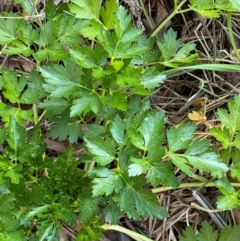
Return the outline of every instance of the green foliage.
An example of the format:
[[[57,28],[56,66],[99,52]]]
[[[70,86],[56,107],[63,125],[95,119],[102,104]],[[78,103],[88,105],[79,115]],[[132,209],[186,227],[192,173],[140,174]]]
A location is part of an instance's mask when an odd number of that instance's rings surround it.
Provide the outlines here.
[[[201,227],[198,233],[196,235],[192,227],[188,227],[183,231],[183,235],[180,235],[179,238],[180,241],[222,241],[226,240],[231,241],[235,241],[239,239],[239,234],[240,226],[236,226],[230,227],[232,226],[227,226],[221,229],[219,233],[218,232],[213,230],[212,226],[208,223],[208,222],[204,221],[201,223]]]
[[[179,187],[180,183],[173,170],[175,166],[190,176],[193,168],[209,173],[210,177],[216,180],[216,185],[222,193],[217,202],[220,208],[229,209],[239,205],[238,194],[224,174],[229,170],[229,159],[234,160],[230,171],[233,178],[240,179],[240,166],[237,157],[240,150],[239,117],[240,95],[228,104],[229,112],[219,109],[217,114],[224,127],[213,127],[210,132],[222,145],[224,149],[219,155],[211,150],[209,141],[195,137],[196,125],[190,123],[166,129],[167,117],[163,110],[151,110],[149,97],[167,78],[162,72],[166,68],[181,68],[197,60],[194,43],[182,44],[177,37],[177,33],[171,29],[166,32],[163,39],[147,38],[140,29],[134,27],[126,9],[114,0],[103,1],[99,0],[75,0],[68,4],[55,5],[53,0],[48,0],[45,9],[46,21],[24,17],[19,19],[19,15],[6,13],[8,19],[0,18],[0,44],[5,46],[1,53],[6,56],[19,55],[32,58],[36,66],[30,73],[12,71],[6,68],[1,69],[0,84],[1,96],[4,100],[0,105],[1,126],[0,131],[0,143],[4,149],[0,156],[0,240],[35,240],[50,241],[59,239],[58,234],[63,222],[74,228],[79,220],[83,226],[77,235],[76,240],[97,240],[102,234],[100,216],[105,218],[105,222],[116,224],[123,212],[131,219],[139,220],[143,218],[162,219],[169,217],[166,208],[160,205],[151,188],[161,186]],[[45,137],[69,143],[68,147],[61,155],[51,156],[47,148]],[[220,8],[208,7],[209,2],[190,1],[193,10],[216,14]],[[214,236],[210,227],[203,223],[201,233],[195,239],[200,241]],[[30,2],[18,0],[23,10],[23,15],[28,15],[30,11],[37,14]],[[84,153],[79,154],[73,150],[76,145],[80,145]],[[184,235],[195,238],[193,230],[187,229]],[[44,123],[49,123],[49,130],[41,128]],[[224,155],[230,158],[224,163],[221,159]],[[232,0],[234,7],[239,6]],[[10,227],[5,223],[12,223]]]

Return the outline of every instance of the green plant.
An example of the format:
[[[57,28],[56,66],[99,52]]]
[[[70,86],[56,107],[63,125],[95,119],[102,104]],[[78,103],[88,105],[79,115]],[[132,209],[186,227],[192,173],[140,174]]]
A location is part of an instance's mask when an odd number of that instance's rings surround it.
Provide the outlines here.
[[[198,234],[195,234],[194,230],[191,227],[187,227],[183,233],[183,235],[180,235],[179,238],[180,241],[220,241],[227,240],[231,241],[238,240],[239,233],[240,227],[238,226],[232,226],[234,227],[228,226],[222,228],[220,232],[214,231],[212,227],[208,222],[205,221],[201,223],[201,227]]]
[[[45,8],[46,22],[39,21],[37,11],[35,16],[20,16],[6,13],[0,19],[0,44],[5,46],[1,53],[8,56],[15,55],[32,58],[37,66],[29,73],[12,71],[7,68],[1,68],[0,86],[5,103],[0,103],[0,115],[4,124],[0,131],[0,142],[4,147],[4,151],[0,156],[0,232],[1,240],[56,240],[63,221],[74,228],[78,219],[83,225],[77,236],[77,240],[95,240],[101,236],[103,230],[110,227],[105,223],[116,224],[121,214],[125,213],[129,218],[136,220],[146,217],[163,219],[168,216],[166,208],[161,206],[151,188],[162,185],[178,188],[180,184],[173,171],[173,166],[177,167],[187,174],[192,175],[192,167],[208,172],[213,179],[225,180],[223,175],[229,170],[228,163],[223,163],[218,155],[210,149],[210,141],[193,137],[197,126],[192,122],[178,127],[165,128],[167,117],[162,110],[151,110],[149,98],[152,92],[164,82],[167,73],[166,66],[178,71],[184,68],[192,68],[197,60],[194,44],[188,43],[182,46],[173,30],[169,29],[162,40],[146,37],[141,30],[134,28],[127,10],[117,4],[115,0],[108,0],[102,8],[102,0],[75,0],[70,4],[55,6],[53,1],[49,0]],[[70,145],[62,155],[55,158],[48,155],[41,126],[44,120],[52,123],[50,130],[45,134],[50,138],[69,141]],[[84,153],[77,156],[71,144],[79,142],[84,146]],[[239,70],[239,66],[217,65],[234,71]],[[150,240],[146,237],[130,233],[132,237],[138,240]],[[25,14],[32,7],[20,0]],[[101,213],[105,217],[104,221],[99,218]],[[30,121],[30,128],[23,127]],[[210,64],[202,68],[213,68]],[[5,223],[12,223],[11,228]]]

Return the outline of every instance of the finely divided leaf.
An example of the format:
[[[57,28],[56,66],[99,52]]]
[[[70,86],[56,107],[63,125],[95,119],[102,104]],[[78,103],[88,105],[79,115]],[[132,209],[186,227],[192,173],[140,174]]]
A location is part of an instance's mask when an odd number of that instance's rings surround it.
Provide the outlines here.
[[[193,123],[187,123],[187,124],[179,126],[180,127],[171,127],[167,132],[167,137],[169,146],[169,150],[173,152],[179,150],[188,148],[193,139],[194,135],[194,132],[196,128],[196,125]]]

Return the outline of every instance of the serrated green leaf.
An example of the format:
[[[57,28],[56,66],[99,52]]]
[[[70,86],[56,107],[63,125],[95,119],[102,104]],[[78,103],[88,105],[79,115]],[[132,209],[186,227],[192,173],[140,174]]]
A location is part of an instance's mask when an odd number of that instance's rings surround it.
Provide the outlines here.
[[[220,121],[228,128],[229,128],[231,133],[235,133],[235,132],[240,130],[240,121],[239,123],[240,117],[240,112],[239,114],[240,108],[240,95],[238,94],[239,95],[235,95],[234,100],[230,100],[228,104],[228,108],[230,113],[229,115],[228,112],[226,110],[220,109],[217,110],[217,115]]]
[[[218,235],[217,231],[214,231],[212,227],[208,222],[204,221],[201,224],[201,228],[199,233],[197,234],[196,239],[199,241],[217,241]]]
[[[101,99],[102,103],[105,104],[110,104],[111,106],[123,111],[126,111],[127,107],[127,103],[126,105],[127,99],[127,92],[122,89],[115,91],[111,93],[110,93]]]
[[[19,124],[24,124],[22,123],[26,120],[30,120],[31,121],[33,117],[33,111],[31,110],[20,110],[19,108],[11,107],[13,106],[8,106],[2,103],[0,103],[0,116],[1,116],[4,123],[6,123],[5,126],[8,126],[9,119],[10,117],[14,117]]]
[[[206,152],[208,150],[210,143],[210,141],[206,139],[195,139],[193,142],[185,152],[186,155],[196,155]]]
[[[14,198],[12,193],[8,193],[3,195],[1,193],[0,200],[0,211],[1,215],[0,219],[1,221],[5,213],[9,213],[14,207]]]
[[[115,173],[111,173],[109,176],[101,178],[94,178],[92,182],[93,184],[93,186],[92,193],[94,197],[99,197],[97,196],[104,195],[108,196],[110,195],[114,193],[112,192],[118,193],[124,188],[121,178],[116,174]]]
[[[237,147],[239,150],[240,148],[240,132],[238,132],[233,141],[233,145]]]
[[[240,162],[238,162],[234,164],[231,169],[231,176],[234,178],[238,178],[236,179],[240,180]]]
[[[55,19],[54,20],[54,32],[57,38],[57,40],[63,44],[76,45],[81,43],[81,39],[79,37],[79,30],[80,32],[82,28],[87,25],[88,22],[83,20],[77,19],[75,17],[63,14],[62,14]]]
[[[238,207],[239,203],[239,200],[238,195],[240,195],[236,192],[230,195],[222,196],[218,196],[216,204],[217,204],[218,209],[225,210],[231,210],[235,207]]]
[[[96,157],[94,159],[102,166],[104,166],[108,164],[114,160],[115,158],[115,145],[113,141],[114,140],[108,139],[104,140],[103,138],[99,137],[90,137],[91,136],[83,138],[85,139],[86,146],[91,154],[92,154]]]
[[[111,133],[115,141],[120,145],[122,145],[125,141],[126,137],[125,136],[125,122],[117,115],[114,119],[111,125],[110,130]]]
[[[90,40],[94,40],[97,36],[100,40],[101,39],[100,36],[107,30],[105,30],[103,25],[97,21],[93,19],[90,21],[90,25],[88,24],[81,29],[80,30],[80,34],[84,37],[89,39]],[[99,41],[101,42],[102,45],[103,43],[103,41]],[[105,50],[107,51],[106,47]]]
[[[220,177],[219,178],[223,176],[223,172],[227,172],[229,170],[225,163],[222,162],[218,155],[212,152],[206,152],[208,153],[204,153],[197,155],[190,156],[188,155],[184,155],[187,160],[195,167],[204,171],[209,172],[210,172],[212,176],[216,177]]]
[[[115,29],[118,39],[120,40],[124,34],[125,33],[127,32],[128,28],[131,28],[131,17],[127,14],[127,10],[122,6],[120,5],[117,11],[116,12],[115,25]]]
[[[18,19],[10,18],[6,20],[3,18],[1,18],[0,21],[0,41],[1,45],[10,44],[15,40],[16,40],[17,26]],[[11,13],[9,17],[13,16],[12,15]]]
[[[52,20],[48,20],[48,21],[40,26],[40,33],[39,38],[34,42],[36,43],[40,46],[45,47],[43,46],[51,45],[56,39],[56,37],[54,35],[54,24]]]
[[[7,55],[21,55],[21,54],[25,56],[25,57],[29,57],[30,55],[34,53],[34,52],[30,47],[25,45],[20,42],[16,41],[15,44],[15,46],[9,46],[2,51],[2,54]]]
[[[183,149],[188,148],[188,147],[192,141],[193,137],[194,137],[194,133],[196,126],[194,123],[187,123],[187,124],[179,126],[180,127],[171,127],[167,132],[167,137],[170,151],[175,151]]]
[[[160,84],[163,83],[166,78],[166,76],[161,74],[161,73],[154,68],[148,68],[143,74],[141,78],[141,82],[146,88],[151,90],[157,87],[159,87]]]
[[[132,59],[131,63],[141,65],[146,65],[146,67],[149,63],[158,62],[161,58],[161,54],[160,50],[155,48],[156,41],[155,38],[151,37],[152,38],[148,38],[144,35],[141,35],[138,39],[137,41],[138,45],[145,46],[146,48],[142,54],[141,52],[141,55],[134,56],[133,61]]]
[[[3,87],[5,90],[3,91],[3,95],[12,103],[19,103],[20,99],[20,96],[23,91],[25,87],[27,82],[26,77],[23,76],[18,79],[16,74],[14,71],[10,71],[9,69],[4,68],[1,70],[3,77]]]
[[[180,241],[197,241],[196,236],[195,238],[195,233],[192,227],[185,227],[187,228],[183,231],[183,235],[180,235],[179,238]]]
[[[182,48],[180,48],[174,56],[172,60],[175,61],[175,60],[179,61],[179,60],[181,61],[186,58],[187,58],[187,57],[190,53],[191,51],[195,49],[196,45],[196,44],[189,42],[185,44],[184,44]]]
[[[150,103],[148,99],[143,100],[140,95],[133,95],[129,97],[128,104],[127,115],[134,117],[135,114],[143,112],[150,109]]]
[[[88,46],[84,46],[80,48],[70,48],[69,53],[70,51],[71,56],[78,62],[78,64],[84,68],[90,68],[88,69],[98,68],[98,66],[103,66],[106,62],[108,56],[104,49],[98,44],[96,44],[94,49],[93,49]]]
[[[72,3],[74,4],[69,4],[70,11],[75,14],[76,19],[77,18],[84,19],[94,19],[99,21],[99,15],[101,7],[102,1],[103,0],[80,0],[82,1],[77,0],[73,0]]]
[[[226,195],[234,193],[235,191],[234,187],[232,185],[229,180],[225,177],[222,178],[215,181],[216,186],[218,187],[222,194]]]
[[[167,152],[166,155],[170,158],[174,165],[176,165],[178,167],[184,172],[191,177],[192,173],[190,166],[188,165],[188,161],[183,157],[177,154],[171,153],[172,152]]]
[[[166,117],[163,111],[155,111],[148,114],[148,115],[143,121],[139,129],[143,136],[144,140],[144,145],[146,149],[148,148],[152,148],[154,144],[159,146],[162,144],[163,140],[162,133],[163,135],[164,126],[166,122]]]
[[[145,150],[144,141],[144,140],[140,131],[138,131],[135,129],[130,127],[130,128],[127,129],[129,137],[130,137],[130,140],[133,145],[142,150]]]
[[[107,29],[113,29],[114,25],[114,17],[111,16],[114,16],[114,12],[117,10],[118,4],[115,0],[109,0],[105,2],[105,8],[102,8],[100,12],[101,14],[102,19],[104,24]]]
[[[97,216],[99,213],[99,206],[98,208],[99,202],[97,198],[92,198],[92,196],[88,194],[90,193],[85,193],[85,196],[84,194],[80,195],[80,196],[78,200],[80,214],[80,218],[83,223],[87,223]],[[85,190],[89,192],[91,191],[87,190]]]
[[[94,114],[96,114],[99,112],[102,105],[100,101],[98,96],[91,92],[88,92],[82,97],[74,100],[72,105],[70,109],[70,116],[73,117],[79,115],[80,115],[83,113],[87,113],[91,111],[93,111]]]
[[[234,187],[233,187],[228,179],[224,177],[225,178],[220,179],[215,182],[217,186],[223,195],[224,196],[218,196],[217,201],[217,206],[219,209],[226,210],[232,210],[232,208],[237,207],[239,202],[239,197],[238,199],[239,193],[235,191]]]
[[[33,29],[32,25],[31,25],[24,21],[19,21],[18,24],[18,28],[20,32],[19,35],[19,39],[28,46],[30,47],[33,43],[39,36],[38,30],[34,29]]]
[[[220,234],[219,241],[238,241],[239,239],[240,226],[238,225],[232,226],[232,227],[229,225],[221,229]]]
[[[105,221],[108,223],[113,224],[113,225],[118,223],[119,217],[120,217],[122,212],[121,211],[117,205],[118,204],[112,203],[111,203],[103,209],[103,213],[105,216]]]
[[[28,77],[27,88],[21,96],[20,101],[21,103],[28,104],[35,104],[39,102],[39,100],[46,96],[46,92],[44,90],[42,86],[43,81],[44,81],[42,77],[38,72],[34,71],[33,70],[30,74],[30,75],[29,79]]]
[[[47,50],[49,49],[42,49],[32,54],[34,58],[34,59],[40,62],[41,62],[46,59],[47,59],[49,51]]]
[[[232,145],[231,135],[230,134],[229,129],[228,129],[225,127],[222,128],[218,127],[214,127],[210,129],[211,134],[222,144],[223,148],[227,149],[229,147]]]
[[[48,53],[51,60],[54,61],[64,60],[68,58],[69,56],[69,54],[64,46],[60,43],[56,41],[55,41],[52,46],[48,48]]]
[[[149,190],[145,190],[141,188],[140,189],[141,181],[139,183],[136,178],[134,185],[133,183],[131,186],[129,185],[123,189],[120,193],[120,200],[119,204],[121,209],[128,214],[128,215],[131,219],[132,217],[138,219],[139,215],[143,217],[159,218],[160,219],[167,218],[168,214],[165,208],[161,207],[156,198],[154,194]],[[138,214],[133,210],[134,205]]]
[[[70,107],[70,103],[67,101],[63,99],[53,99],[49,100],[45,99],[44,102],[40,103],[39,106],[41,108],[51,112],[52,115],[56,115],[61,114],[68,108]]]
[[[23,177],[22,171],[22,167],[19,163],[18,165],[14,166],[13,167],[8,169],[8,171],[4,174],[5,176],[10,178],[11,179],[11,183],[17,184],[19,183],[21,178]]]
[[[55,139],[59,138],[57,139],[60,141],[66,140],[68,137],[71,144],[72,143],[77,142],[78,138],[82,137],[82,132],[81,125],[78,119],[69,117],[65,114],[61,116],[61,118],[55,120],[54,124],[52,125],[50,130],[47,134],[47,136],[52,138]]]
[[[76,76],[75,76],[77,73],[80,74],[78,70],[76,69],[75,73],[71,68],[58,65],[53,65],[55,66],[41,67],[40,69],[41,73],[44,78],[47,84],[43,84],[43,88],[48,92],[50,92],[52,97],[57,98],[65,97],[71,95],[76,89],[80,89],[80,86],[76,83],[80,80],[80,75]]]
[[[2,145],[6,138],[6,135],[7,133],[5,128],[0,128],[0,145]]]
[[[189,6],[193,11],[198,12],[201,16],[211,18],[216,18],[220,17],[220,11],[219,9],[215,9],[215,3],[210,0],[199,0],[197,1],[191,1],[191,5]]]
[[[165,33],[164,34],[164,39],[162,40],[157,40],[157,44],[160,50],[164,61],[170,60],[172,56],[177,50],[178,49],[180,44],[180,40],[177,40],[177,32],[176,32],[171,28]]]
[[[127,59],[135,57],[137,55],[141,55],[139,54],[143,53],[146,48],[145,46],[137,45],[138,44],[133,44],[130,42],[126,42],[118,44],[116,51],[114,52],[113,53],[112,57],[114,58],[118,58]]]
[[[140,80],[141,76],[141,70],[140,68],[136,68],[131,66],[128,66],[127,68],[122,71],[118,72],[117,77],[117,81],[118,85],[122,86],[131,85],[139,85],[141,84]]]
[[[8,133],[7,138],[8,145],[14,150],[17,151],[20,146],[21,148],[22,143],[25,143],[26,134],[26,130],[21,126],[20,126],[14,118],[14,117],[11,116],[9,120],[9,124],[7,132]]]
[[[131,157],[130,159],[133,164],[129,165],[129,167],[128,172],[129,176],[137,176],[147,172],[148,169],[150,165],[149,166],[149,161],[145,158],[140,159],[138,158]]]
[[[164,185],[168,186],[177,187],[179,186],[179,182],[177,178],[172,170],[172,166],[171,164],[167,162],[163,162],[155,165],[151,165],[147,174],[147,180],[155,187],[159,185]]]

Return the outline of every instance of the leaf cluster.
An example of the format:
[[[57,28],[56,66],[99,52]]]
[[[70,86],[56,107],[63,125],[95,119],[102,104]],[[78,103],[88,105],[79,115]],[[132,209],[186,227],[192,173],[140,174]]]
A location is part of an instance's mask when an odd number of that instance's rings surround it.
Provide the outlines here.
[[[0,116],[4,125],[0,129],[0,143],[5,150],[0,155],[0,233],[1,240],[58,240],[58,233],[64,221],[73,229],[79,219],[83,228],[78,232],[77,240],[96,240],[102,235],[100,216],[104,217],[105,222],[116,224],[123,212],[131,219],[138,220],[147,217],[162,219],[168,217],[167,209],[161,206],[150,188],[160,186],[168,186],[177,188],[180,184],[174,172],[175,166],[191,177],[193,167],[209,173],[212,178],[220,179],[216,184],[222,192],[228,192],[229,196],[238,198],[234,189],[228,189],[229,181],[222,176],[229,170],[227,162],[223,163],[217,152],[211,150],[209,141],[205,139],[195,138],[196,124],[190,123],[166,129],[167,117],[162,110],[151,110],[149,98],[152,92],[162,84],[166,77],[162,72],[165,68],[177,68],[196,61],[195,45],[191,43],[182,44],[174,30],[170,29],[166,32],[163,39],[147,38],[140,29],[134,27],[126,9],[114,0],[106,1],[102,7],[102,0],[74,0],[69,4],[55,5],[53,0],[48,0],[45,9],[46,21],[32,20],[26,17],[17,20],[16,14],[10,13],[6,19],[0,17],[0,44],[6,46],[1,53],[7,56],[19,55],[33,59],[36,66],[30,73],[17,73],[6,68],[1,68],[0,85],[1,94],[5,102],[0,103]],[[219,119],[226,125],[226,129],[211,129],[212,133],[221,143],[223,139],[224,148],[230,152],[231,148],[238,149],[238,115],[236,111],[240,97],[236,96],[234,101],[229,103],[230,113],[218,111]],[[64,153],[56,157],[49,154],[44,140],[44,136],[61,141],[67,140],[70,144]],[[23,13],[27,15],[32,8],[29,1],[17,0],[22,7]],[[79,142],[84,147],[84,153],[76,154],[72,144]],[[47,121],[52,124],[47,133],[43,132],[41,125]],[[238,176],[238,164],[236,161],[232,171],[233,178]],[[11,229],[4,224],[8,222],[12,223]],[[224,139],[229,134],[233,139]],[[229,120],[229,114],[234,122]],[[31,128],[26,127],[30,122]]]
[[[239,236],[239,234],[240,226],[227,226],[221,229],[219,233],[218,232],[213,230],[212,226],[211,226],[208,222],[204,221],[201,223],[201,227],[198,233],[196,235],[192,227],[188,227],[184,230],[182,235],[179,236],[179,240],[182,241],[222,241],[226,240],[233,241],[238,240]]]

